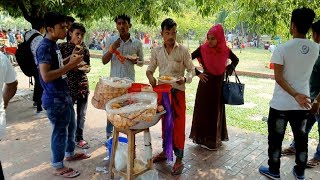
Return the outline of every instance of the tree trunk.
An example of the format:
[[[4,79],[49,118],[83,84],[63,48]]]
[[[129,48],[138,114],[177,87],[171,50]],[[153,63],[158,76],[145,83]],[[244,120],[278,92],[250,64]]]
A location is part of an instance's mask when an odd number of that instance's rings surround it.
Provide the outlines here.
[[[261,47],[260,46],[260,38],[261,38],[259,34],[257,37],[257,48]]]
[[[22,13],[26,21],[27,20],[30,24],[31,22],[32,27],[34,27],[35,23],[39,21],[40,19],[40,11],[41,11],[40,7],[32,3],[32,1],[30,1],[30,7],[29,11],[26,9],[25,2],[24,0],[17,0],[17,2],[18,6]]]
[[[29,21],[31,24],[33,29],[35,26],[35,24],[41,19],[38,17],[34,17],[34,19],[33,17],[31,21]]]
[[[245,36],[245,30],[244,32],[243,22],[241,22],[242,37],[243,36]]]

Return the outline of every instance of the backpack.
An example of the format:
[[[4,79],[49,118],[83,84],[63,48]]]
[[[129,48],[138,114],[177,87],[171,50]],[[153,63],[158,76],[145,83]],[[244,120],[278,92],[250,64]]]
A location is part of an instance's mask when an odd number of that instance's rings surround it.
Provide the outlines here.
[[[37,74],[37,67],[35,63],[33,55],[31,50],[30,45],[33,39],[42,34],[36,33],[34,33],[28,40],[23,42],[19,44],[15,55],[16,57],[17,63],[19,64],[20,68],[25,75],[29,77],[31,77]]]

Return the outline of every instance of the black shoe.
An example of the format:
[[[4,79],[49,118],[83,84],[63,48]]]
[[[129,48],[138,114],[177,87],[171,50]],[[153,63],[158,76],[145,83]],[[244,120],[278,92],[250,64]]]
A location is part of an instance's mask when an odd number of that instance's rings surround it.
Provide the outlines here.
[[[304,174],[302,175],[297,175],[296,170],[295,172],[295,168],[293,168],[293,173],[296,179],[297,180],[305,180],[305,178]]]

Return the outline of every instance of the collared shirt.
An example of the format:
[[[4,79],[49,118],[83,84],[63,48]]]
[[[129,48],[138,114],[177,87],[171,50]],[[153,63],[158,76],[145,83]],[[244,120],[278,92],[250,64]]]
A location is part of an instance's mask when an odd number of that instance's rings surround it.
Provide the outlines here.
[[[124,64],[121,63],[117,58],[115,54],[113,54],[113,55],[110,61],[111,61],[111,67],[110,76],[113,77],[121,77],[119,78],[127,77],[134,81],[135,81],[135,73],[134,64],[130,61],[126,60]],[[125,43],[122,39],[120,46],[117,50],[124,56],[136,54],[139,58],[139,62],[140,61],[144,62],[142,45],[141,41],[132,37],[130,37]],[[115,35],[110,37],[106,43],[106,46],[104,54],[108,52],[109,46],[113,44],[119,37],[119,35]],[[144,63],[140,63],[136,65],[142,66],[143,64]]]
[[[67,84],[66,77],[66,75],[65,75],[54,80],[46,83],[43,79],[41,75],[40,76],[40,82],[44,90],[43,92],[42,99],[42,104],[45,109],[50,106],[53,106],[59,104],[73,104],[72,97],[71,99],[69,88]],[[50,64],[51,69],[49,70],[55,70],[60,68],[63,67],[63,61],[61,53],[55,41],[50,40],[46,38],[44,38],[40,43],[37,49],[36,55],[37,55],[38,64]]]
[[[34,58],[35,62],[35,64],[37,64],[36,55],[36,51],[38,47],[38,46],[43,38],[43,36],[41,35],[37,36],[32,40],[32,42],[30,44],[30,48]],[[25,39],[23,40],[28,41],[31,36],[36,33],[42,34],[37,30],[33,29],[30,29],[32,30],[26,32],[25,35]]]
[[[159,68],[159,76],[161,76],[165,75],[175,77],[177,78],[182,77],[186,77],[186,82],[187,83],[191,83],[192,79],[195,74],[195,68],[192,62],[190,54],[187,49],[187,48],[180,44],[176,42],[172,51],[168,54],[164,45],[156,47],[157,48],[152,49],[151,54],[150,64],[149,65],[147,71],[151,71],[153,74],[158,66]],[[184,91],[185,89],[185,84],[179,85],[176,83],[172,83],[173,88]],[[185,69],[187,72],[186,76],[185,75]]]

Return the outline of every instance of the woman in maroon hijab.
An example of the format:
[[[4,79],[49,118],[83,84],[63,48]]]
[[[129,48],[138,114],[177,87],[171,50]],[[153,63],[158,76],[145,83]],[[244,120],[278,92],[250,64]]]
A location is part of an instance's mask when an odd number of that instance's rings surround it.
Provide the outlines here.
[[[197,70],[196,73],[200,79],[197,92],[194,109],[192,126],[190,136],[194,143],[201,145],[201,147],[211,150],[217,150],[222,145],[222,141],[227,141],[228,139],[225,111],[225,106],[222,97],[222,86],[225,72],[231,75],[239,60],[235,54],[227,47],[224,34],[223,28],[219,23],[210,29],[207,34],[207,41],[192,53],[192,59],[197,58],[203,69],[203,73]],[[231,59],[232,63],[227,66],[227,59]]]

